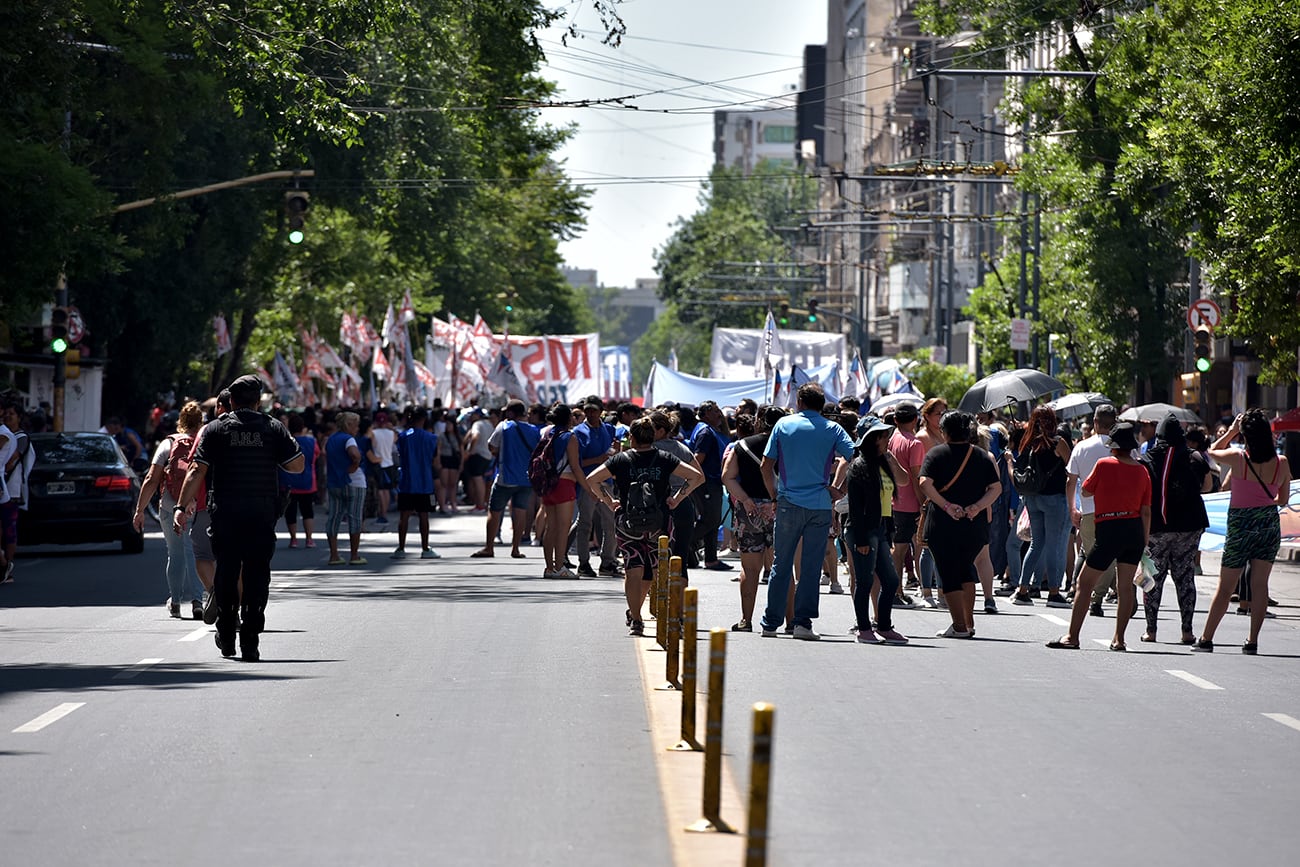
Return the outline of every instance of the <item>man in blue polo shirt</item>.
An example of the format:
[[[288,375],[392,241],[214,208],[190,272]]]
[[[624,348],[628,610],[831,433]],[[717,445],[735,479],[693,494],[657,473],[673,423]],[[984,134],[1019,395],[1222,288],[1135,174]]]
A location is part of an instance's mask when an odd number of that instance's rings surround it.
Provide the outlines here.
[[[418,516],[422,559],[439,559],[440,555],[429,546],[429,518],[434,490],[434,461],[437,455],[437,435],[426,429],[428,413],[424,407],[410,407],[407,412],[405,429],[398,435],[396,442],[400,464],[398,484],[398,545],[391,559],[404,559],[406,555],[405,546],[409,520],[413,514]]]
[[[773,429],[760,467],[769,494],[778,502],[774,538],[774,563],[770,578],[767,605],[761,621],[763,637],[775,637],[784,621],[795,553],[802,540],[801,579],[797,585],[794,602],[793,635],[797,639],[814,640],[821,638],[812,628],[812,620],[818,616],[819,581],[832,519],[832,505],[828,488],[837,456],[848,461],[853,455],[853,443],[842,426],[821,416],[826,397],[820,384],[806,383],[797,391],[797,413],[781,419]]]
[[[486,545],[470,556],[476,558],[490,558],[494,556],[494,544],[508,503],[512,508],[512,557],[517,559],[525,557],[520,548],[532,506],[534,494],[528,475],[532,452],[540,440],[540,429],[526,421],[528,410],[522,401],[515,399],[508,401],[504,411],[505,418],[493,431],[488,440],[489,448],[498,461],[498,471],[490,493]]]
[[[703,568],[716,571],[729,571],[731,566],[718,560],[718,533],[723,520],[723,504],[722,459],[726,447],[731,441],[725,416],[714,401],[709,400],[700,404],[698,411],[700,421],[689,444],[705,476],[705,482],[697,491],[695,495],[699,516],[693,540],[697,545],[702,542],[704,551]]]

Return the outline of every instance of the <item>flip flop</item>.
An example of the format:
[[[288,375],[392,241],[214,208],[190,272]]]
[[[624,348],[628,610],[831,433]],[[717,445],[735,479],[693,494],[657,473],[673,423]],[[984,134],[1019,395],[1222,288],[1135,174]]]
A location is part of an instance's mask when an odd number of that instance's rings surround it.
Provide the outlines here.
[[[521,552],[513,552],[511,555],[512,558],[517,559],[525,559],[526,555]]]
[[[1046,647],[1054,649],[1067,649],[1076,650],[1080,649],[1079,643],[1070,641],[1067,636],[1061,636],[1060,638],[1047,642]]]
[[[1126,652],[1127,649],[1125,644],[1118,642],[1112,641],[1109,646],[1109,650],[1113,652]]]
[[[484,550],[480,550],[475,552],[470,555],[471,558],[493,558],[495,553]]]
[[[1140,639],[1142,642],[1153,643],[1157,640],[1155,635],[1147,633],[1144,633]]]

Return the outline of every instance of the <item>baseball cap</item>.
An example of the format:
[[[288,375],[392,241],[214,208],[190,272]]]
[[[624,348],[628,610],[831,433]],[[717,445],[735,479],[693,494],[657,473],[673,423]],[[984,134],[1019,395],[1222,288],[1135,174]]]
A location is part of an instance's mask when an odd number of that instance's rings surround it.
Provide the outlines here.
[[[259,377],[250,374],[242,376],[233,381],[228,388],[230,392],[232,400],[241,404],[246,404],[257,401],[263,390],[263,384]]]

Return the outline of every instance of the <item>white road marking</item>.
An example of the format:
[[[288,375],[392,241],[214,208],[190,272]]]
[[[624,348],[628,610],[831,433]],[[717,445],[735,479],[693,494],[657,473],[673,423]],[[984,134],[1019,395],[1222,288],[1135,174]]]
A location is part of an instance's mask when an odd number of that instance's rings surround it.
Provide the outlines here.
[[[147,658],[140,661],[140,662],[116,674],[113,679],[126,680],[134,677],[146,669],[163,661],[162,658]]]
[[[37,732],[83,706],[85,702],[70,702],[61,704],[27,723],[14,729],[12,733],[28,733]]]
[[[1263,716],[1290,728],[1300,731],[1300,720],[1286,714],[1272,713],[1264,713]]]
[[[1100,638],[1093,638],[1092,641],[1097,644],[1108,648],[1110,644],[1109,640]]]
[[[1183,680],[1193,685],[1205,690],[1222,690],[1223,688],[1211,682],[1181,670],[1166,670],[1166,673]]]
[[[178,640],[180,642],[195,642],[214,631],[206,625],[197,629]]]
[[[1068,626],[1069,622],[1055,615],[1041,612],[1035,612],[1037,615],[1046,620],[1060,626]]]

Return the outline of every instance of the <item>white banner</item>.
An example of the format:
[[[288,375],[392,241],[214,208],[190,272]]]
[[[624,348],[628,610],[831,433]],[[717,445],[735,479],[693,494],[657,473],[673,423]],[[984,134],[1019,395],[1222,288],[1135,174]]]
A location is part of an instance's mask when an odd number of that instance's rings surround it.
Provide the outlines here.
[[[631,366],[630,349],[626,346],[614,346],[600,348],[603,384],[602,397],[625,401],[632,397],[631,384]]]
[[[755,369],[762,369],[759,357],[763,331],[758,329],[715,328],[711,353],[710,378],[743,380],[753,378]],[[794,364],[803,369],[821,367],[838,361],[845,369],[848,363],[845,338],[842,334],[781,329],[777,333],[780,349],[784,359],[780,369],[788,372]]]
[[[539,402],[549,405],[557,400],[571,404],[587,396],[601,394],[599,335],[594,333],[581,335],[539,336],[509,336],[513,360],[527,382],[536,385]]]

